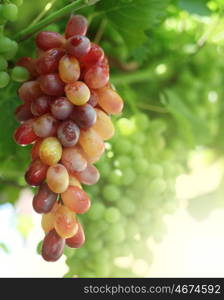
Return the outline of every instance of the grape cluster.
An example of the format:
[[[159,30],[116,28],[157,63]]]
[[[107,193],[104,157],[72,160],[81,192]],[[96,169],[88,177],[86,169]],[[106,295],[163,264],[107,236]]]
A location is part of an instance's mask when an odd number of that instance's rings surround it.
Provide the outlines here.
[[[69,270],[66,276],[71,277],[75,276],[84,277],[115,277],[146,276],[153,259],[153,255],[150,241],[160,242],[163,238],[166,231],[164,216],[174,212],[178,204],[175,194],[175,179],[181,172],[181,166],[176,157],[178,153],[177,145],[171,144],[169,140],[167,122],[161,118],[151,120],[145,113],[138,113],[131,117],[122,117],[116,123],[116,135],[106,144],[107,152],[97,163],[102,176],[98,184],[87,191],[95,199],[90,210],[83,217],[83,223],[86,229],[86,237],[87,241],[85,247],[75,252],[66,249],[67,263]],[[130,264],[121,267],[117,261],[118,257],[129,258]],[[144,268],[136,268],[137,264],[142,264]]]
[[[15,56],[18,50],[18,46],[17,42],[11,39],[4,34],[4,26],[6,25],[7,21],[12,22],[17,20],[18,14],[18,6],[23,5],[23,0],[12,0],[0,5],[0,25],[1,29],[0,38],[0,88],[6,87],[10,81],[10,75],[13,81],[23,82],[29,78],[29,74],[27,70],[23,66],[19,64],[12,69],[8,70],[8,61],[11,61]]]
[[[123,105],[122,99],[111,87],[109,81],[109,65],[103,49],[89,40],[86,36],[88,22],[83,16],[73,15],[67,23],[64,36],[55,32],[43,31],[36,36],[37,58],[23,57],[18,61],[19,65],[25,67],[29,73],[30,80],[22,84],[17,92],[23,103],[16,110],[15,117],[21,124],[15,131],[14,136],[16,143],[23,146],[33,144],[31,154],[32,160],[25,175],[26,182],[30,185],[39,187],[33,199],[33,207],[36,212],[43,214],[42,225],[46,235],[43,241],[42,252],[43,258],[48,261],[55,261],[59,259],[63,252],[65,244],[72,248],[80,248],[85,241],[85,237],[81,222],[77,219],[76,214],[84,214],[90,207],[90,198],[82,188],[81,184],[92,185],[98,182],[100,176],[98,170],[93,164],[99,160],[105,149],[104,141],[110,139],[114,133],[114,127],[109,115],[118,114],[122,111]]]

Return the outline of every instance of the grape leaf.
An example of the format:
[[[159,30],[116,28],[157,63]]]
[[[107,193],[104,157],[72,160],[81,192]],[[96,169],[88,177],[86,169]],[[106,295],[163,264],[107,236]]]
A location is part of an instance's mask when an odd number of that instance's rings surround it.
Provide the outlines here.
[[[106,0],[100,1],[97,5],[97,10],[101,11],[106,14],[111,26],[114,26],[117,30],[120,33],[130,49],[136,48],[140,46],[147,40],[147,36],[144,32],[149,29],[162,19],[166,12],[166,8],[169,2],[169,0],[158,1],[158,0],[118,0]]]

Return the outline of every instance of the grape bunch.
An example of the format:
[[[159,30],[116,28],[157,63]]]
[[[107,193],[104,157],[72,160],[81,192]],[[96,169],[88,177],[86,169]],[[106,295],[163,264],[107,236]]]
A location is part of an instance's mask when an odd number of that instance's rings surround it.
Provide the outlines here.
[[[8,21],[13,22],[17,20],[18,14],[18,7],[23,4],[23,0],[13,0],[9,1],[5,1],[6,3],[0,5],[0,25],[1,29],[0,36],[0,88],[4,88],[8,85],[10,81],[10,77],[15,81],[22,82],[29,79],[29,74],[26,68],[19,64],[11,69],[8,69],[8,61],[13,60],[17,52],[18,48],[18,43],[5,35],[4,28]]]
[[[32,144],[31,156],[32,160],[25,174],[26,182],[30,185],[39,187],[33,199],[33,207],[36,212],[42,214],[42,227],[46,235],[43,241],[42,250],[42,257],[47,261],[57,261],[63,253],[65,244],[72,248],[80,248],[86,240],[81,222],[77,219],[77,214],[83,214],[90,209],[90,198],[82,188],[81,184],[88,185],[96,184],[100,177],[98,169],[93,165],[100,159],[105,149],[104,141],[110,139],[114,133],[114,127],[109,115],[115,115],[121,113],[123,106],[123,102],[121,98],[112,88],[109,82],[109,64],[102,48],[89,40],[86,35],[88,25],[86,19],[79,15],[72,15],[66,26],[64,36],[55,32],[43,31],[36,36],[37,58],[23,57],[16,63],[28,70],[30,80],[22,84],[17,92],[23,103],[16,109],[15,116],[17,121],[21,123],[14,133],[15,142],[22,146]]]

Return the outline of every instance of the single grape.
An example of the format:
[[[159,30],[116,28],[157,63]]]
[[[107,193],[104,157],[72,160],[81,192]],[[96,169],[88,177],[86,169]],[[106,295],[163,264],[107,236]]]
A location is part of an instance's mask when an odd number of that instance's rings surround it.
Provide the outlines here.
[[[60,237],[54,229],[52,229],[45,237],[43,241],[42,250],[41,252],[43,259],[49,262],[53,262],[58,260],[62,255],[64,250],[65,242],[65,240]]]
[[[159,195],[165,191],[167,186],[166,182],[161,178],[156,178],[152,180],[149,184],[149,192],[150,194],[156,196],[154,195]]]
[[[13,3],[17,6],[21,6],[23,4],[23,0],[11,0],[12,4]]]
[[[0,38],[0,53],[4,53],[2,54],[5,55],[5,53],[9,52],[12,45],[12,40],[7,37],[3,35],[1,35]]]
[[[92,163],[98,161],[101,156],[103,153],[105,149],[105,147],[104,143],[102,139],[97,133],[94,129],[90,128],[89,129],[80,131],[80,137],[79,142],[83,149],[86,154],[88,161]]]
[[[63,193],[68,188],[69,182],[69,175],[65,167],[64,166],[60,164],[55,164],[57,165],[50,166],[47,172],[47,179],[46,177],[47,183],[48,185],[51,190],[56,193]]]
[[[69,148],[64,148],[62,154],[61,162],[66,168],[70,174],[74,174],[75,172],[79,172],[84,170],[87,166],[87,162],[83,152],[81,148],[77,146]]]
[[[63,203],[71,210],[78,214],[82,214],[86,212],[87,212],[90,207],[90,200],[88,196],[83,190],[78,187],[73,186],[69,186],[67,190],[63,193],[61,195]]]
[[[98,64],[102,62],[104,58],[104,52],[102,48],[98,45],[94,43],[91,43],[91,47],[89,51],[85,56],[81,57],[81,62],[84,66],[88,68],[93,66],[94,65]]]
[[[11,76],[14,81],[21,82],[27,81],[29,79],[30,75],[27,69],[23,67],[19,66],[17,66],[12,69],[12,71]]]
[[[7,72],[1,71],[0,74],[0,88],[4,88],[5,87],[9,84],[10,78],[9,74]]]
[[[4,57],[0,56],[0,71],[6,71],[8,67],[8,63],[6,59]]]
[[[64,54],[64,49],[58,48],[54,49],[51,49],[47,51],[40,57],[36,60],[36,69],[39,74],[44,75],[42,74],[47,74],[57,72],[58,68],[58,65],[60,60]]]
[[[133,183],[136,179],[136,173],[133,169],[132,167],[128,167],[123,170],[122,183],[126,186],[127,186]]]
[[[98,65],[94,65],[87,70],[84,76],[84,80],[88,87],[94,89],[98,89],[102,88],[107,85],[107,84],[109,80],[109,68],[106,66],[99,64],[101,65],[96,64]]]
[[[59,236],[63,238],[70,238],[74,236],[78,231],[78,224],[75,213],[71,211],[68,207],[64,206],[59,206],[55,214],[55,221],[54,223],[55,229]]]
[[[104,217],[106,221],[110,223],[114,223],[118,222],[121,216],[120,211],[115,207],[109,207],[109,208],[105,210]]]
[[[88,26],[88,22],[86,18],[84,16],[78,15],[72,15],[67,23],[65,31],[65,35],[67,39],[75,35],[85,35],[87,31]]]
[[[34,116],[40,116],[49,112],[50,112],[50,108],[51,100],[52,100],[50,96],[46,96],[44,95],[32,101],[31,106],[31,111]]]
[[[119,188],[113,185],[109,185],[109,184],[105,186],[102,191],[102,194],[105,199],[105,200],[110,201],[116,201],[120,199],[121,197],[121,193]]]
[[[29,57],[21,57],[16,63],[17,66],[20,66],[26,68],[28,70],[30,78],[28,79],[31,79],[36,78],[38,74],[36,70],[35,64],[35,60],[33,58]]]
[[[16,108],[15,114],[15,118],[18,122],[22,122],[21,123],[26,121],[32,118],[33,116],[31,110],[30,103],[25,103],[21,105]]]
[[[87,166],[83,171],[79,172],[78,171],[75,175],[80,182],[87,185],[92,185],[97,183],[100,177],[99,171],[97,169],[94,165],[88,164],[87,165]]]
[[[46,183],[43,183],[39,188],[33,199],[33,206],[34,210],[38,213],[45,213],[45,214],[51,211],[57,199],[57,194],[51,191]]]
[[[15,41],[11,41],[10,49],[6,52],[4,52],[4,58],[6,58],[8,60],[12,60],[15,56],[18,50],[18,43]]]
[[[33,129],[36,135],[39,137],[43,138],[51,136],[55,134],[57,129],[57,121],[49,114],[44,114],[35,120],[33,124]]]
[[[43,140],[43,139],[40,138],[36,140],[32,147],[31,153],[31,157],[33,161],[34,160],[38,158],[39,158],[39,152],[40,146]]]
[[[46,51],[47,50],[55,48],[60,48],[64,46],[65,44],[65,38],[61,35],[59,33],[47,31],[41,31],[36,37],[36,43],[37,47],[41,49]]]
[[[39,148],[39,155],[42,162],[48,165],[54,165],[60,161],[62,154],[62,147],[58,139],[54,137],[48,137],[43,140]]]
[[[38,186],[42,184],[46,177],[48,166],[44,164],[38,159],[32,161],[25,175],[25,179],[28,184],[32,186]]]
[[[85,234],[82,226],[79,222],[78,225],[78,230],[77,232],[73,237],[66,239],[66,245],[70,247],[71,248],[81,248],[85,242]]]
[[[59,120],[65,120],[69,117],[73,110],[73,106],[71,102],[66,99],[68,98],[62,97],[55,99],[53,103],[52,101],[51,108],[51,112],[54,117]]]
[[[75,35],[73,36],[67,40],[66,47],[68,54],[74,56],[79,59],[80,58],[88,53],[90,49],[91,45],[89,39],[85,36],[79,35]]]
[[[98,104],[98,97],[97,93],[93,90],[90,90],[90,97],[87,103],[88,104],[89,104],[94,107]]]
[[[110,117],[100,109],[96,108],[95,110],[97,115],[96,123],[94,124],[92,128],[100,135],[103,140],[106,140],[111,139],[115,132],[115,129]]]
[[[34,119],[29,119],[31,120],[26,121],[17,128],[14,133],[14,138],[17,144],[21,145],[22,146],[28,145],[32,143],[38,138],[34,131],[33,130],[33,125]]]
[[[113,90],[107,87],[103,87],[105,88],[98,89],[97,91],[98,97],[99,95],[98,103],[102,108],[105,111],[109,114],[120,114],[123,108],[123,101],[119,95]]]
[[[68,84],[65,87],[65,93],[67,97],[73,104],[78,105],[83,105],[89,100],[90,96],[90,91],[87,85],[84,83],[80,81],[76,81],[76,82]]]
[[[11,21],[12,21],[12,22],[16,20],[18,16],[18,9],[16,5],[11,3],[7,4],[4,4],[2,7],[2,14],[6,20]]]
[[[57,130],[57,134],[58,138],[63,146],[66,147],[72,147],[76,145],[79,139],[80,133],[79,127],[72,121],[70,120],[66,121],[63,121],[59,126]]]
[[[34,100],[43,95],[43,93],[40,88],[39,82],[37,81],[30,81],[23,83],[18,90],[18,94],[20,98],[21,99],[25,102],[30,102]]]
[[[126,235],[124,229],[122,225],[118,223],[116,223],[108,229],[106,237],[107,240],[113,242],[114,244],[118,244],[123,242],[125,238]]]
[[[47,233],[53,229],[54,229],[55,213],[57,210],[59,205],[58,202],[55,202],[51,211],[47,213],[42,215],[41,225],[43,230],[44,230],[45,233]]]
[[[94,108],[91,105],[87,104],[86,105],[78,106],[75,107],[70,117],[80,128],[87,129],[91,127],[95,124],[96,120],[96,112]]]
[[[57,73],[51,73],[53,74],[41,75],[39,78],[40,87],[43,92],[48,95],[53,96],[62,96],[64,93],[64,84]]]
[[[59,75],[63,82],[68,83],[72,83],[78,80],[80,76],[80,68],[78,60],[75,57],[71,56],[65,55],[60,60],[58,68],[59,68]]]

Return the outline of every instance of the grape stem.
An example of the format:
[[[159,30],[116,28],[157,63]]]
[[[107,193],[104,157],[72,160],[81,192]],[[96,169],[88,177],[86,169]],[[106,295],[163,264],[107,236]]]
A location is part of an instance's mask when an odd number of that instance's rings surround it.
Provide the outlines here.
[[[42,20],[38,23],[34,24],[31,26],[21,31],[14,36],[14,39],[19,42],[25,40],[29,38],[35,33],[39,31],[46,26],[70,13],[72,12],[70,11],[75,11],[80,9],[86,7],[93,5],[100,1],[101,0],[77,0],[59,10],[55,12],[54,12]]]

